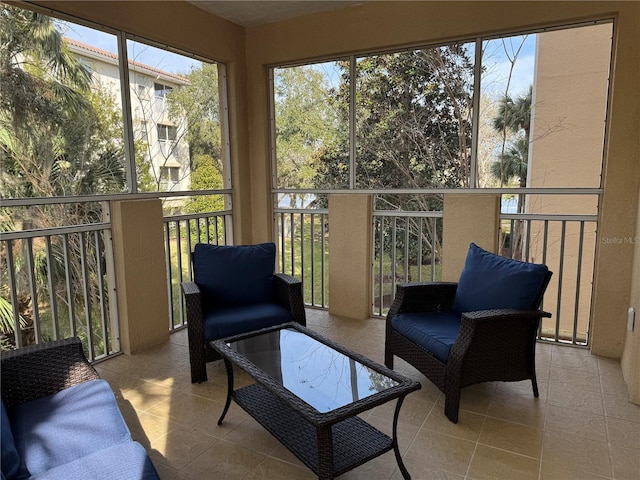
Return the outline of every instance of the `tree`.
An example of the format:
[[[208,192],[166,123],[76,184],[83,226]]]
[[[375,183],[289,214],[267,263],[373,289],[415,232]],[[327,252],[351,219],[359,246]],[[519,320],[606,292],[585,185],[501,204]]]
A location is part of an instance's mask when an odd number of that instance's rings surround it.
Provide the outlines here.
[[[500,101],[497,114],[493,122],[494,129],[503,134],[502,149],[497,161],[492,165],[492,174],[500,180],[500,186],[516,178],[519,188],[527,187],[527,176],[530,136],[532,96],[532,84],[525,95],[520,95],[514,101],[507,93]],[[509,232],[512,255],[516,258],[522,258],[522,237],[524,225],[522,221],[515,221],[513,225],[513,231]],[[517,213],[524,213],[525,195],[519,193],[518,198]],[[508,134],[511,138],[508,141]]]
[[[189,147],[189,154],[192,161],[192,169],[194,159],[201,155],[207,155],[216,160],[215,167],[221,176],[223,172],[221,145],[221,132],[218,78],[217,64],[202,63],[202,68],[192,68],[190,72],[183,76],[188,80],[189,84],[173,91],[168,98],[169,112],[170,118],[178,123],[187,121],[186,137]]]
[[[182,122],[186,123],[186,138],[189,149],[191,176],[190,181],[192,190],[212,190],[224,188],[224,167],[222,155],[222,147],[220,109],[218,90],[218,69],[216,64],[203,63],[201,68],[192,68],[189,73],[183,74],[184,78],[188,80],[188,84],[172,91],[168,98],[169,116],[175,123]],[[225,205],[222,197],[196,197],[186,204],[184,210],[190,213],[212,212],[223,210]]]
[[[514,101],[509,95],[505,95],[499,103],[498,110],[493,122],[494,129],[504,135],[511,134],[512,139],[503,141],[502,150],[497,161],[492,168],[493,173],[500,181],[500,187],[511,179],[516,178],[520,187],[526,187],[531,118],[532,94],[532,86],[530,86],[526,95],[520,95]]]
[[[105,92],[92,87],[90,71],[72,55],[50,17],[10,6],[0,8],[0,163],[2,172],[0,190],[3,197],[47,197],[120,192],[126,185],[120,115],[112,98]],[[47,290],[46,284],[49,269],[54,276],[62,275],[65,247],[53,241],[49,263],[43,245],[15,241],[13,245],[15,264],[10,266],[3,260],[1,267],[4,279],[8,268],[14,268],[20,321],[32,326],[32,298],[30,293],[26,259],[32,247],[37,294]],[[102,212],[95,203],[40,205],[22,209],[3,209],[2,215],[12,230],[82,224],[102,219]],[[95,275],[98,262],[102,262],[100,245],[79,235],[70,235],[67,248],[71,253],[70,278],[75,287],[75,301],[81,302],[83,267],[79,264],[81,255],[73,255],[83,249],[87,252],[85,270]],[[62,304],[66,303],[67,297],[59,288],[55,293]],[[10,298],[7,285],[3,285],[0,292],[5,299]],[[95,297],[100,293],[92,282],[89,294]],[[7,252],[3,251],[2,259],[7,259]]]
[[[330,85],[324,73],[316,65],[277,69],[274,82],[274,88],[276,119],[277,176],[278,187],[283,188],[308,189],[315,185],[316,161],[319,152],[331,145],[346,145],[348,137],[340,133],[346,130],[342,126],[349,125],[340,119],[340,108],[336,105],[340,100],[335,97],[335,92]],[[289,194],[290,207],[296,206],[299,195]]]
[[[358,60],[356,75],[355,121],[356,125],[356,187],[369,189],[461,187],[468,186],[470,165],[472,93],[473,63],[465,45],[452,45],[443,47],[365,57]],[[315,187],[343,186],[348,179],[348,142],[327,145],[315,159]],[[382,195],[379,200],[388,208],[395,209],[428,211],[442,209],[440,196],[421,195],[411,196]],[[348,65],[345,61],[340,84],[336,93],[338,106],[343,109],[342,116],[348,119],[349,74]],[[440,253],[440,232],[432,232],[429,225],[423,232],[424,245],[423,258],[430,258],[432,249]],[[397,247],[402,249],[404,240],[403,233],[399,231],[396,240]],[[411,222],[407,227],[417,234],[419,226]]]

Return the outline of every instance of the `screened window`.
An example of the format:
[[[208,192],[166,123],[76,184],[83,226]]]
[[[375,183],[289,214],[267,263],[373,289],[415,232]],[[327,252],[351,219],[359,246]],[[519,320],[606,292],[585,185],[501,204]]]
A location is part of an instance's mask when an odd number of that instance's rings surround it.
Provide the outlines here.
[[[170,156],[184,174],[171,190],[208,189],[222,188],[230,182],[219,109],[221,87],[219,70],[224,67],[213,62],[206,62],[130,39],[125,40],[128,63],[119,57],[118,40],[127,38],[93,28],[2,3],[1,13],[0,43],[16,50],[8,51],[0,73],[1,78],[26,78],[26,90],[13,83],[1,88],[0,115],[3,120],[0,151],[8,153],[1,163],[0,192],[3,198],[41,197],[159,191],[165,190],[161,169]],[[129,69],[129,96],[122,94],[121,69]],[[126,108],[131,118],[131,131],[126,131],[123,112]],[[51,36],[39,35],[43,28],[50,28]],[[187,208],[189,199],[182,202]]]
[[[166,85],[165,85],[158,83],[154,83],[155,96],[158,98],[167,98],[170,93],[172,92],[173,88],[173,87]]]
[[[158,137],[160,141],[175,141],[177,138],[177,129],[175,126],[162,124],[157,124]]]
[[[612,22],[600,22],[495,38],[484,38],[432,47],[354,56],[333,62],[273,68],[275,188],[350,189],[515,188],[529,187],[598,188],[600,183],[611,48]],[[505,211],[524,211],[526,198],[513,195],[504,198]],[[387,195],[388,206],[400,206],[397,199]],[[293,196],[280,192],[278,203]]]
[[[161,180],[166,183],[170,182],[175,183],[179,182],[180,178],[179,171],[179,167],[161,167]]]

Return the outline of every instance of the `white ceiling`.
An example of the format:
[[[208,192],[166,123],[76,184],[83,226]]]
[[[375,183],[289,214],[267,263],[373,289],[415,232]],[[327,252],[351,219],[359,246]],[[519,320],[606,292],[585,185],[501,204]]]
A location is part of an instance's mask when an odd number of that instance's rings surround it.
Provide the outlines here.
[[[256,1],[240,0],[213,1],[208,0],[187,0],[191,3],[202,9],[241,26],[250,27],[279,21],[316,13],[338,9],[363,2],[362,1],[300,0],[274,1],[260,0]]]

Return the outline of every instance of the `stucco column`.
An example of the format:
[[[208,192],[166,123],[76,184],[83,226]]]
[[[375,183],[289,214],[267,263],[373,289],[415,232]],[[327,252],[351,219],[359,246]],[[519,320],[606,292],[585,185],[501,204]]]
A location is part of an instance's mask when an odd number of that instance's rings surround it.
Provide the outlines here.
[[[160,199],[116,201],[111,202],[111,216],[120,334],[121,350],[127,354],[135,354],[148,348],[168,341],[169,333],[169,324],[166,263],[165,258],[162,204]]]
[[[372,240],[372,222],[373,200],[371,195],[359,194],[331,194],[329,198],[329,221],[330,243],[329,268],[329,314],[358,319],[370,318],[372,295],[371,288],[372,262],[371,258]]]
[[[442,280],[446,281],[457,282],[465,262],[469,246],[471,242],[490,252],[497,253],[499,232],[500,195],[474,194],[444,194],[443,221],[443,239]]]

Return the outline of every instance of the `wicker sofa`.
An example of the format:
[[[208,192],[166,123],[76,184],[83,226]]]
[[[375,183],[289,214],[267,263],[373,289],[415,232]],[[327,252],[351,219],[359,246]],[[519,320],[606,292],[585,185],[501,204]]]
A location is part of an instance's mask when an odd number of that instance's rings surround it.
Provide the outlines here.
[[[3,351],[1,358],[2,416],[1,421],[2,479],[11,480],[33,479],[38,480],[53,479],[118,480],[153,480],[159,477],[144,448],[132,439],[109,384],[100,378],[85,356],[79,339],[72,338],[23,348],[13,351]]]

